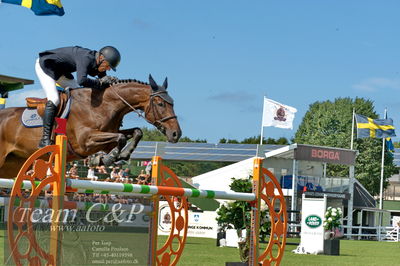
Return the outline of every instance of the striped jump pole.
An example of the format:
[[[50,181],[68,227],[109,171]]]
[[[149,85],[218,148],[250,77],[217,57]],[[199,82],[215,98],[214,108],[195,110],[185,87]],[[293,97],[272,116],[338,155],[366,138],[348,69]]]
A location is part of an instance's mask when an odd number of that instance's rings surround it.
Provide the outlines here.
[[[228,200],[253,201],[256,199],[256,195],[252,193],[246,193],[211,190],[203,190],[190,188],[172,187],[133,184],[127,183],[120,183],[97,181],[93,181],[74,179],[66,179],[67,189],[81,193],[92,193],[105,194],[124,193],[123,195],[141,196],[158,195],[180,196],[196,198],[221,199]],[[10,179],[0,179],[0,187],[7,188],[12,188],[14,184],[14,181]],[[32,189],[32,183],[29,181],[23,181],[21,189]],[[52,186],[49,184],[43,187],[43,190],[52,190]],[[36,185],[40,184],[40,181],[36,181]]]
[[[120,183],[113,183],[97,181],[90,181],[74,179],[67,179],[67,186],[73,189],[101,191],[102,194],[111,194],[114,192],[125,192],[128,196],[130,192],[138,195],[142,194],[149,195],[162,195],[186,197],[201,198],[230,200],[249,201],[254,201],[256,198],[255,194],[251,193],[245,193],[211,190],[205,190],[177,187],[172,187],[149,185],[128,184]]]

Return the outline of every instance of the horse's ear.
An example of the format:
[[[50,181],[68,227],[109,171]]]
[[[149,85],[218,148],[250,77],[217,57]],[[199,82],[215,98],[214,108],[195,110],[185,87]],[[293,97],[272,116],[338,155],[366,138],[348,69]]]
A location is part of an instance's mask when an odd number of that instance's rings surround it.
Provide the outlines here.
[[[163,88],[166,89],[167,89],[168,85],[167,77],[166,77],[163,83]]]
[[[149,83],[151,87],[154,91],[157,91],[158,90],[158,86],[157,83],[156,83],[150,73],[149,76]]]

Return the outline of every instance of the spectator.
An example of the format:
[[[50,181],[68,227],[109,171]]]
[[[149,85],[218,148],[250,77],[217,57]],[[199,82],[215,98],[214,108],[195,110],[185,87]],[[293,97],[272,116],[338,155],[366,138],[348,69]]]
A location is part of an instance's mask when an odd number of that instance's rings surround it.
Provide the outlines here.
[[[137,184],[144,185],[148,185],[150,183],[149,178],[150,180],[150,175],[144,173],[143,170],[142,170],[140,175],[137,178]]]
[[[105,166],[103,165],[101,166],[99,166],[97,167],[98,173],[103,174],[108,174],[108,173]]]
[[[112,170],[111,171],[109,178],[108,178],[104,181],[111,182],[117,182],[117,180],[119,180],[118,172],[119,168],[115,167],[111,167]]]
[[[149,161],[145,169],[146,174],[150,176],[151,175],[152,167],[152,163],[153,162]]]
[[[77,179],[79,178],[77,164],[73,164],[73,166],[70,170],[69,173],[69,177],[72,179]]]
[[[96,181],[98,180],[98,178],[95,174],[95,170],[93,169],[95,169],[92,165],[90,168],[89,166],[87,177],[89,180]]]
[[[121,168],[118,172],[118,180],[117,182],[125,183],[125,179],[126,181],[127,179],[126,180],[123,174],[124,172],[123,168],[122,170]]]

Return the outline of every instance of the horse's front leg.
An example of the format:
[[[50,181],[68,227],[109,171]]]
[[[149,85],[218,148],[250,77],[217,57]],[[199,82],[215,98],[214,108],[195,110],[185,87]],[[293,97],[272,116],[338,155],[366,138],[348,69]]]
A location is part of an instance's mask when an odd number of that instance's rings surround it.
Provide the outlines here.
[[[122,130],[119,132],[125,135],[125,137],[130,138],[130,140],[122,150],[118,158],[118,160],[127,160],[131,157],[130,156],[137,146],[143,135],[142,129],[138,128],[131,128],[133,129]]]

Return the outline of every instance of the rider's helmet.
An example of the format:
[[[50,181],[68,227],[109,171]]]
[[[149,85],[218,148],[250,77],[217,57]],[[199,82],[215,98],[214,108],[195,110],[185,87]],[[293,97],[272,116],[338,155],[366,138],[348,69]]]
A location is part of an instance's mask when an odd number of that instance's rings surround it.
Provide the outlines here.
[[[117,67],[121,59],[121,57],[119,51],[114,47],[110,46],[106,46],[102,48],[101,48],[99,52],[100,54],[104,56],[104,58],[109,64],[111,68],[115,71],[116,71],[116,67]]]

